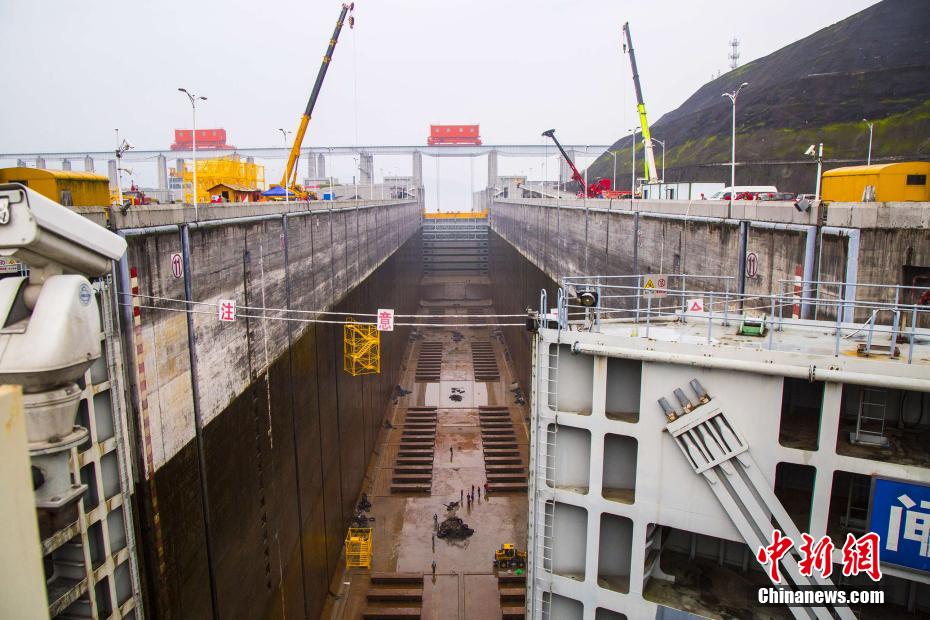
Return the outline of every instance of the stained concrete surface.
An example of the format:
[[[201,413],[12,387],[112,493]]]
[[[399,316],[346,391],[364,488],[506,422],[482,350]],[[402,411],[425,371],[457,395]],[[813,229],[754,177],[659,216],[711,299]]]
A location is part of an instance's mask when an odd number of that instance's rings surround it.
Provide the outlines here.
[[[492,566],[494,551],[507,541],[525,550],[527,535],[527,500],[526,493],[486,494],[483,449],[477,407],[484,404],[508,406],[523,463],[527,464],[528,434],[523,422],[527,407],[515,404],[510,384],[517,379],[501,331],[485,327],[454,327],[449,324],[468,323],[467,319],[448,317],[443,322],[417,329],[411,339],[398,385],[411,392],[396,399],[388,415],[394,428],[383,428],[375,449],[376,459],[369,471],[366,486],[374,516],[372,572],[422,572],[425,576],[421,617],[432,620],[501,618],[497,581]],[[437,406],[437,424],[430,496],[409,496],[390,494],[389,484],[407,407]],[[489,298],[476,298],[475,291],[490,291],[487,280],[480,276],[451,276],[423,278],[423,315],[430,309],[445,308],[445,314],[467,314],[466,308],[480,307],[483,313],[495,313]],[[328,603],[323,618],[359,619],[366,606],[367,569],[350,569],[330,587],[339,595]],[[446,516],[445,502],[457,501],[473,487],[481,487],[482,498],[457,510],[457,515],[476,532],[464,541],[436,538],[433,550],[433,514],[441,520]],[[422,341],[443,342],[443,356],[440,382],[414,382],[417,354]],[[474,340],[490,341],[502,375],[496,382],[474,382],[470,344]],[[453,388],[461,391],[462,400],[452,400]],[[436,578],[431,575],[431,561],[437,564]],[[465,337],[456,343],[452,332],[457,332]]]
[[[308,329],[264,372],[256,371],[265,355],[262,331],[245,322],[241,347],[252,371],[249,387],[203,429],[207,499],[202,499],[196,445],[192,440],[155,472],[153,484],[139,487],[137,496],[147,512],[141,531],[149,615],[162,618],[210,618],[211,604],[205,524],[211,531],[218,618],[319,618],[332,577],[338,573],[345,530],[360,489],[389,398],[400,375],[401,363],[410,329],[401,327],[382,342],[382,374],[352,378],[342,371],[342,328],[338,325],[317,325]],[[418,240],[413,239],[376,269],[373,275],[354,287],[334,309],[345,312],[368,312],[379,303],[405,313],[414,312],[420,261]],[[150,517],[156,496],[161,539],[157,538]],[[411,277],[412,284],[402,292],[394,282]],[[206,525],[201,508],[205,502],[211,511]],[[310,283],[326,276],[305,274]]]

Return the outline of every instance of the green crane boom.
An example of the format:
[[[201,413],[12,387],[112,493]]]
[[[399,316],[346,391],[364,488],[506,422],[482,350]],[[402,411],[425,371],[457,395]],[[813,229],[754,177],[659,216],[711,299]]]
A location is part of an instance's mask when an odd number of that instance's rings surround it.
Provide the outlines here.
[[[625,37],[624,50],[629,54],[637,103],[637,110],[640,121],[645,154],[644,161],[645,177],[651,184],[658,181],[656,170],[652,139],[651,138],[643,95],[636,63],[629,25],[627,21],[622,28]],[[633,138],[633,147],[635,151],[635,132]]]

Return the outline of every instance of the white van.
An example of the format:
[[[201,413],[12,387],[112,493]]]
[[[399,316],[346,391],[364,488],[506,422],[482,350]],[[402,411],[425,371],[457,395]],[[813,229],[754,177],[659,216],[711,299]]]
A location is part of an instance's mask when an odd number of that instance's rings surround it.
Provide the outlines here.
[[[734,195],[738,196],[742,194],[752,194],[753,197],[747,199],[754,199],[755,195],[760,193],[777,192],[777,188],[774,186],[735,186],[734,188],[726,187],[719,191],[709,197],[710,200],[730,200],[730,195],[731,191],[734,191]]]

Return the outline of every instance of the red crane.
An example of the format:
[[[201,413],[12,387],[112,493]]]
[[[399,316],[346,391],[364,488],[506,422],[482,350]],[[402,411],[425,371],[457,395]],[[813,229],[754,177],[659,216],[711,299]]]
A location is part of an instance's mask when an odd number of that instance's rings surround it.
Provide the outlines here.
[[[605,193],[611,191],[611,183],[609,179],[601,178],[593,182],[589,185],[585,183],[585,179],[578,170],[562,146],[554,135],[555,129],[550,129],[542,133],[542,135],[551,138],[572,171],[572,179],[581,185],[582,188],[586,188],[586,192],[587,198],[603,198]],[[585,194],[582,190],[578,195],[582,198]]]

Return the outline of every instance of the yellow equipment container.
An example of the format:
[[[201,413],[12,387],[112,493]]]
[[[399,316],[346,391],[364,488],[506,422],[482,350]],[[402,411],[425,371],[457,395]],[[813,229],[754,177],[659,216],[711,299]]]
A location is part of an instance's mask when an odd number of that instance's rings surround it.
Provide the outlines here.
[[[423,215],[425,219],[478,219],[487,218],[488,214],[487,210],[477,212],[424,212]]]
[[[823,175],[822,199],[826,201],[843,202],[859,202],[865,200],[867,187],[873,188],[875,197],[870,200],[880,202],[919,201],[930,201],[930,186],[927,181],[930,176],[930,162],[901,162],[866,166],[856,166],[839,168],[827,171]]]
[[[0,183],[20,183],[56,202],[66,206],[106,206],[110,204],[109,181],[108,177],[88,172],[51,170],[24,167],[0,168]]]
[[[357,322],[352,317],[347,317],[344,324],[344,371],[354,376],[380,373],[380,332],[374,324]]]
[[[354,567],[371,568],[372,548],[372,532],[371,528],[349,528],[345,543],[346,564],[347,568]]]
[[[265,190],[264,166],[258,164],[242,161],[238,155],[211,159],[197,159],[197,203],[210,202],[210,189],[218,185],[242,188],[246,193]],[[193,169],[185,165],[182,175],[184,187],[184,201],[190,204],[192,199]]]

